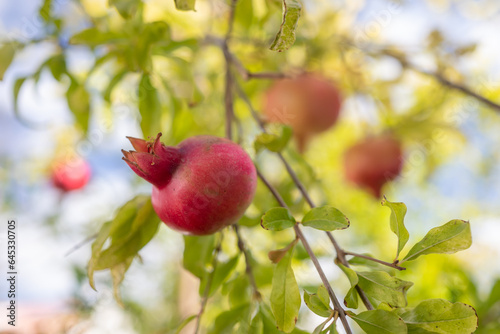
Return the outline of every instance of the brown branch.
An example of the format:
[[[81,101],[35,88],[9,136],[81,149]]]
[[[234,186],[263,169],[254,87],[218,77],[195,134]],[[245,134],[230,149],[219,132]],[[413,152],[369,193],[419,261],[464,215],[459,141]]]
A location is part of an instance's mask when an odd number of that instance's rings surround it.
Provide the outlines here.
[[[389,50],[385,49],[380,53],[395,59],[405,68],[412,70],[416,72],[433,78],[437,81],[443,85],[452,89],[457,90],[467,95],[472,97],[495,110],[500,113],[500,104],[493,101],[475,92],[470,88],[464,85],[450,80],[445,77],[440,73],[436,72],[433,72],[423,69],[412,63],[403,57]],[[359,49],[363,50],[362,48]]]
[[[238,224],[233,224],[233,228],[237,237],[238,242],[237,244],[240,251],[244,256],[245,260],[246,270],[245,271],[248,277],[253,290],[253,296],[257,301],[261,301],[262,298],[257,286],[250,261],[250,257],[248,251],[240,233]]]
[[[197,316],[196,326],[194,333],[197,334],[199,330],[202,315],[203,315],[209,296],[209,294],[214,275],[217,265],[217,259],[219,254],[221,250],[223,237],[222,232],[220,235],[220,239],[214,251],[212,262],[212,272],[208,274],[207,281],[203,294],[200,310]]]
[[[285,167],[288,173],[310,207],[314,209],[315,205],[307,191],[295,172],[282,154],[278,152],[277,154]],[[258,112],[254,108],[248,97],[239,84],[235,80],[236,84],[236,90],[239,95],[246,104],[249,109],[252,116],[258,124],[261,129],[264,133],[267,133],[264,122],[260,118]],[[326,232],[336,251],[337,257],[341,263],[348,267],[350,267],[346,259],[344,250],[338,245],[331,232]],[[373,308],[366,295],[362,289],[358,286],[355,286],[365,306],[368,310],[372,310]],[[277,198],[278,194],[272,194]],[[285,206],[283,205],[280,201],[280,205]]]
[[[406,268],[399,266],[395,263],[391,263],[387,262],[368,256],[361,254],[346,251],[344,254],[366,259],[383,265],[386,266],[396,269],[400,271],[406,270]]]
[[[334,309],[338,312],[346,333],[350,334],[352,332],[347,321],[346,315],[344,310],[340,304],[319,262],[311,248],[307,240],[298,225],[294,225],[294,230],[296,235],[300,240],[304,246],[316,269],[321,279],[323,284],[327,289],[334,306]],[[257,167],[257,172],[258,176],[274,196],[280,205],[285,208],[289,209],[287,205],[281,196],[275,188],[269,182],[263,175]]]

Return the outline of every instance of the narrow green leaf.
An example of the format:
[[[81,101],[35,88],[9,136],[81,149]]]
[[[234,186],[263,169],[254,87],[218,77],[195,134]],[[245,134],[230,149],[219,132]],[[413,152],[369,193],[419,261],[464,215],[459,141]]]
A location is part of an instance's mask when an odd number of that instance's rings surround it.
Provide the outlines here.
[[[14,58],[16,51],[16,44],[14,43],[5,43],[7,44],[3,44],[0,48],[0,81],[3,80],[4,75],[6,71],[12,62]]]
[[[313,330],[312,334],[320,334],[323,330],[325,326],[331,319],[329,318],[324,321],[324,322],[319,325]]]
[[[13,100],[14,108],[14,112],[19,115],[19,111],[18,96],[22,86],[27,78],[25,77],[21,77],[16,80],[13,87],[13,93],[14,97]]]
[[[292,136],[292,131],[290,127],[286,126],[281,126],[280,134],[266,133],[262,133],[257,136],[254,142],[254,147],[256,152],[260,152],[264,148],[272,152],[281,152],[287,145],[289,141]]]
[[[358,284],[365,292],[368,296],[380,302],[385,302],[393,307],[404,307],[407,305],[406,296],[406,291],[414,284],[411,282],[405,281],[395,277],[391,276],[386,272],[380,271],[373,272],[357,272],[359,281]]]
[[[328,206],[317,207],[310,210],[303,218],[302,223],[304,226],[308,226],[316,229],[326,231],[330,231],[349,228],[350,224],[348,218],[341,212],[337,209],[333,207],[326,205]]]
[[[103,94],[103,95],[104,100],[111,104],[111,95],[113,91],[117,84],[121,83],[119,82],[130,72],[126,69],[117,73],[110,81],[106,89]]]
[[[207,267],[211,261],[213,252],[215,245],[215,235],[210,235],[208,236],[184,236],[184,243],[183,264],[184,268],[200,279],[204,277]]]
[[[298,285],[295,278],[291,263],[293,252],[293,246],[287,254],[277,265],[274,272],[272,284],[272,289],[270,298],[272,311],[276,320],[276,324],[279,329],[289,334],[295,327],[298,318],[298,314],[301,302],[300,293]]]
[[[408,333],[407,327],[404,321],[400,317],[393,313],[388,311],[382,310],[371,310],[362,312],[357,315],[349,311],[347,313],[366,333],[371,334],[404,334]]]
[[[184,11],[195,11],[195,0],[174,0],[175,4],[177,10]]]
[[[49,22],[52,16],[51,13],[52,0],[44,0],[41,7],[40,6],[39,13],[40,17],[46,22]]]
[[[321,300],[317,295],[318,294],[310,294],[306,291],[304,291],[304,296],[303,294],[305,304],[306,304],[309,309],[316,314],[322,317],[329,317],[332,313],[332,311],[329,306],[325,306],[323,302]]]
[[[92,249],[92,254],[88,264],[87,274],[89,279],[89,283],[92,288],[96,290],[94,279],[94,275],[96,264],[98,260],[103,246],[107,239],[108,239],[111,228],[111,221],[103,224],[100,229],[96,238],[92,244],[91,251]]]
[[[359,281],[358,276],[354,270],[339,263],[338,265],[343,272],[345,273],[349,280],[351,287],[345,297],[344,302],[345,306],[350,308],[357,309],[358,307],[358,294],[355,288]]]
[[[296,222],[294,217],[291,214],[288,209],[279,207],[280,208],[273,208],[267,211],[262,217],[261,221],[261,225],[264,229],[269,230],[276,231],[280,231],[294,226]]]
[[[95,47],[99,45],[106,44],[113,44],[117,42],[125,42],[126,38],[124,34],[116,32],[106,31],[102,31],[97,28],[93,27],[84,30],[74,35],[70,39],[70,44],[76,45],[81,44],[86,45],[90,47]]]
[[[123,305],[119,288],[123,280],[124,280],[125,274],[129,268],[135,256],[131,256],[124,261],[114,266],[110,269],[113,285],[113,295],[118,304]]]
[[[180,323],[176,330],[175,334],[179,334],[182,330],[186,326],[192,321],[197,318],[197,316],[196,314],[188,317]]]
[[[141,0],[109,0],[109,3],[108,1],[109,6],[114,6],[122,17],[126,19],[130,18],[137,10],[141,2]]]
[[[90,97],[87,91],[84,86],[80,84],[73,80],[70,86],[67,91],[66,95],[68,106],[72,113],[75,119],[76,123],[81,129],[85,133],[87,134],[90,115]]]
[[[432,229],[431,229],[424,238],[412,247],[411,249],[401,262],[414,260],[422,255],[437,253],[444,254],[449,254],[464,250],[470,247],[472,243],[471,231],[469,222],[461,220],[453,220],[443,225]]]
[[[141,116],[141,127],[144,137],[152,136],[156,136],[157,133],[161,131],[161,106],[157,90],[152,84],[150,76],[144,73],[138,85],[139,109]]]
[[[409,239],[409,234],[404,224],[404,218],[407,212],[407,208],[405,204],[400,202],[390,202],[384,197],[381,205],[386,206],[391,209],[390,223],[390,227],[392,231],[397,235],[398,241],[397,253],[395,259],[397,260],[400,253]]]
[[[478,328],[478,319],[474,308],[468,305],[461,303],[454,303],[441,299],[430,299],[422,302],[413,309],[406,312],[401,315],[408,327],[408,333],[413,333],[417,334],[424,333],[457,334],[473,333]]]
[[[286,50],[294,44],[295,40],[295,32],[299,18],[300,18],[302,6],[300,2],[296,0],[283,0],[283,20],[279,30],[273,42],[270,47],[270,50],[275,51],[281,52]]]
[[[204,278],[201,282],[199,289],[200,295],[203,295],[206,285],[209,280],[209,276],[213,275],[210,283],[210,287],[208,295],[209,297],[213,295],[218,289],[221,285],[230,275],[234,270],[237,264],[239,259],[239,254],[226,262],[222,262],[218,263],[213,273],[206,273]]]

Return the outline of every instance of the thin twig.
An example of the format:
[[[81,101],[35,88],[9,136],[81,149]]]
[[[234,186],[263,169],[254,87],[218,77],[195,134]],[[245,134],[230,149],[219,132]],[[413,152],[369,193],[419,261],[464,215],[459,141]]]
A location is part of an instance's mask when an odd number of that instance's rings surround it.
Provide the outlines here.
[[[311,208],[315,208],[315,205],[311,198],[309,194],[295,172],[287,161],[282,154],[278,152],[277,154],[280,159],[284,165],[289,175]],[[268,133],[263,122],[259,117],[259,115],[253,106],[246,94],[236,81],[236,90],[239,95],[247,105],[253,117],[263,132]],[[348,267],[350,267],[345,257],[345,252],[338,244],[333,236],[332,232],[326,232],[336,251],[337,257],[341,263]],[[365,306],[368,310],[372,310],[373,308],[366,295],[362,289],[358,286],[356,286],[356,290],[357,290]],[[276,197],[280,194],[272,194]],[[279,204],[283,206],[282,202]]]
[[[241,253],[243,253],[245,260],[246,269],[245,271],[248,277],[253,290],[253,296],[257,301],[261,301],[262,298],[257,286],[250,261],[250,256],[240,233],[238,224],[234,224],[233,226],[238,242],[238,247]]]
[[[64,254],[64,257],[66,257],[85,245],[89,242],[93,240],[97,237],[98,233],[96,233],[94,234],[89,236],[80,242],[75,245]]]
[[[386,262],[372,257],[361,254],[356,253],[347,251],[345,251],[344,254],[366,259],[371,261],[376,262],[383,265],[396,269],[400,271],[406,270],[406,268],[396,265],[398,264]]]
[[[338,312],[346,333],[352,333],[348,324],[345,312],[338,300],[319,262],[311,248],[307,240],[298,225],[294,225],[294,230],[297,236],[300,240],[304,246],[316,269],[324,285],[327,289],[330,297],[333,303],[335,310]],[[281,196],[275,188],[274,188],[260,171],[257,167],[257,175],[270,191],[274,196],[278,202],[281,206],[288,209],[287,205]]]
[[[217,259],[222,247],[223,234],[220,234],[220,239],[214,251],[212,262],[212,272],[208,274],[206,285],[203,294],[200,310],[197,316],[196,326],[195,329],[194,334],[197,334],[199,330],[202,315],[203,315],[209,296],[209,294],[214,275],[217,265]]]
[[[421,68],[414,64],[397,54],[386,49],[382,50],[382,54],[386,55],[395,59],[400,62],[403,67],[433,78],[443,85],[455,90],[459,91],[474,98],[490,107],[500,113],[500,104],[493,101],[475,92],[470,88],[464,85],[450,80],[444,77],[441,73],[429,71]]]

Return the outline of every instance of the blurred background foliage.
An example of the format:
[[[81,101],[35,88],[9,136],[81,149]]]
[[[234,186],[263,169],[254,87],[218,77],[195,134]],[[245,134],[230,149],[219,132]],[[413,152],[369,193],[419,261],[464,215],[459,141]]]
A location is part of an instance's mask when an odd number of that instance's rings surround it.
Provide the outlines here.
[[[185,317],[198,313],[197,280],[182,270],[183,236],[163,226],[150,244],[141,252],[141,261],[134,261],[122,285],[123,309],[110,299],[111,283],[107,274],[96,274],[97,294],[89,288],[85,273],[90,251],[88,244],[64,258],[65,251],[95,232],[122,205],[136,194],[149,193],[149,186],[133,175],[119,159],[119,149],[129,147],[124,135],[151,137],[161,130],[163,143],[173,146],[188,137],[200,134],[224,136],[224,99],[225,59],[217,41],[225,36],[230,5],[227,1],[197,1],[194,11],[177,11],[173,1],[99,0],[44,0],[37,14],[26,14],[23,28],[3,31],[0,71],[4,79],[0,86],[8,104],[2,103],[0,170],[2,216],[20,216],[23,226],[20,231],[21,265],[40,278],[43,294],[27,286],[36,282],[26,276],[20,284],[21,302],[65,302],[58,309],[78,315],[80,328],[126,333],[173,333]],[[499,145],[500,111],[435,79],[442,76],[494,101],[500,101],[498,48],[494,49],[497,63],[492,62],[487,40],[462,39],[460,32],[478,22],[489,22],[492,35],[498,26],[499,8],[497,1],[431,1],[415,3],[404,1],[303,1],[303,11],[297,28],[295,45],[283,53],[268,50],[281,22],[281,2],[272,0],[238,0],[230,49],[248,72],[318,72],[337,84],[345,100],[339,122],[332,129],[316,137],[302,156],[291,143],[283,152],[318,204],[330,204],[342,210],[351,220],[351,228],[335,233],[342,246],[355,252],[366,252],[390,261],[396,242],[388,226],[389,211],[378,200],[344,180],[342,158],[347,148],[368,135],[392,130],[404,144],[405,160],[403,174],[383,189],[391,201],[404,201],[408,207],[407,225],[414,243],[430,228],[457,217],[471,221],[475,244],[470,250],[451,256],[430,255],[410,264],[401,277],[416,283],[408,294],[409,303],[428,298],[442,298],[469,303],[476,308],[480,321],[479,333],[500,333],[500,276],[498,236],[500,232],[500,192]],[[286,246],[294,237],[290,231],[270,233],[259,226],[261,214],[278,203],[260,182],[255,200],[240,223],[254,262],[258,286],[266,297],[270,291],[272,267],[266,252]],[[266,151],[256,153],[252,143],[260,131],[243,99],[235,97],[235,112],[240,124],[234,128],[235,136],[277,188],[298,218],[308,207],[275,155]],[[90,185],[74,193],[60,193],[50,186],[50,166],[58,157],[72,151],[90,161],[94,173]],[[218,293],[210,299],[201,325],[210,329],[221,312],[250,300],[249,282],[244,274],[244,262],[241,257]],[[307,231],[315,250],[340,297],[349,289],[348,281],[333,264],[333,249],[321,232]],[[294,265],[300,287],[316,287],[320,282],[303,248],[296,246]],[[245,78],[236,71],[235,76],[257,111],[262,107],[263,94],[273,80]],[[400,20],[425,13],[435,18],[446,17],[446,25],[428,19],[418,35]],[[227,230],[222,245],[223,262],[239,252],[233,230]],[[57,264],[58,279],[44,272],[52,267],[31,266],[33,262],[51,263],[37,258],[36,249]],[[304,308],[298,326],[311,331],[320,321]]]

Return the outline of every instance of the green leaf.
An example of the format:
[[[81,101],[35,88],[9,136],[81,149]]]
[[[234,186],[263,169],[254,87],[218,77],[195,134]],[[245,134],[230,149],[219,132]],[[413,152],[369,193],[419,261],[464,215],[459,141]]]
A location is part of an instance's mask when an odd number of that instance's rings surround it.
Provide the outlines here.
[[[330,307],[324,305],[323,301],[319,298],[317,294],[310,294],[306,291],[304,291],[304,296],[303,294],[305,304],[306,304],[309,309],[316,314],[322,317],[329,317],[332,313],[332,311]]]
[[[57,81],[61,81],[61,78],[62,80],[64,74],[67,74],[66,62],[65,58],[63,54],[58,54],[48,59],[45,64],[50,70],[53,76]]]
[[[288,209],[279,207],[280,208],[273,208],[267,211],[262,217],[261,221],[261,225],[265,230],[280,231],[292,227],[296,224],[295,218],[291,214]]]
[[[386,272],[380,271],[376,271],[372,272],[357,272],[359,281],[358,284],[365,292],[368,296],[380,302],[385,302],[393,307],[404,307],[407,305],[406,296],[406,291],[414,284],[411,282],[405,281],[395,277],[391,276]]]
[[[263,133],[259,134],[256,138],[254,142],[254,147],[256,152],[260,152],[264,148],[272,152],[281,152],[287,145],[289,141],[292,136],[292,131],[290,127],[286,126],[281,126],[281,134]]]
[[[147,196],[138,196],[124,206],[124,211],[129,210],[131,206],[134,206],[134,211],[132,215],[123,220],[120,211],[112,222],[109,233],[111,237],[111,243],[108,248],[101,252],[95,266],[95,270],[101,270],[113,267],[127,260],[130,256],[134,256],[151,240],[158,230],[160,220],[157,216],[151,204],[151,199]]]
[[[302,224],[316,229],[326,231],[330,231],[349,228],[350,224],[348,218],[341,212],[337,209],[333,207],[326,205],[328,206],[317,207],[312,209],[306,214],[302,220]]]
[[[322,323],[316,327],[312,333],[313,334],[320,334],[323,330],[325,326],[331,319],[329,318],[327,319]]]
[[[391,208],[390,225],[391,230],[396,234],[398,240],[398,245],[397,249],[396,260],[398,259],[400,253],[409,239],[409,234],[404,224],[404,218],[407,212],[407,208],[405,204],[400,202],[390,202],[384,197],[381,205]]]
[[[176,9],[182,11],[195,11],[195,0],[174,0],[175,2]]]
[[[183,264],[184,268],[200,279],[204,277],[207,266],[211,263],[212,255],[215,245],[215,237],[213,234],[208,236],[184,236],[184,243]]]
[[[108,102],[109,103],[111,103],[111,95],[113,90],[120,81],[130,72],[126,69],[117,73],[110,81],[103,95],[104,100]]]
[[[323,304],[324,305],[329,308],[330,308],[330,299],[328,291],[323,284],[318,287],[317,294],[318,298],[320,299]]]
[[[3,80],[4,75],[6,71],[12,62],[14,58],[16,51],[16,44],[14,43],[5,43],[7,44],[3,44],[0,48],[0,81]]]
[[[357,292],[355,288],[359,281],[358,276],[354,270],[339,263],[338,264],[338,265],[343,272],[345,273],[349,280],[351,287],[345,297],[344,302],[345,306],[350,308],[357,309],[358,307],[358,296]]]
[[[84,30],[74,35],[70,39],[70,44],[76,45],[81,44],[86,45],[92,48],[104,44],[112,44],[118,42],[122,42],[126,41],[125,35],[121,33],[108,31],[102,31],[94,27]]]
[[[277,263],[281,261],[282,258],[286,255],[289,250],[297,244],[298,240],[299,239],[294,239],[290,244],[285,247],[281,249],[270,251],[269,250],[268,257],[273,263]]]
[[[197,318],[197,315],[191,315],[181,322],[177,328],[175,334],[179,334],[185,326],[186,326],[193,320]]]
[[[236,308],[223,312],[216,317],[213,328],[207,333],[212,334],[233,334],[233,329],[236,324],[249,318],[249,313],[251,309],[250,304],[245,304]]]
[[[237,264],[239,259],[239,254],[226,262],[219,262],[215,268],[215,271],[212,273],[206,273],[204,278],[201,282],[199,290],[200,295],[203,295],[207,283],[208,283],[210,275],[213,275],[210,283],[210,287],[208,295],[210,297],[216,292],[221,285],[230,275],[234,270]]]
[[[235,13],[235,23],[241,24],[244,29],[247,30],[251,27],[253,20],[254,17],[253,0],[239,0],[237,4],[237,7]]]
[[[277,265],[274,272],[272,284],[272,289],[270,298],[272,311],[276,320],[276,324],[279,329],[289,334],[294,328],[296,323],[301,302],[299,287],[295,278],[291,263],[293,252],[293,246],[287,253],[286,255]]]
[[[19,110],[18,97],[20,90],[22,86],[27,78],[25,77],[21,77],[16,80],[13,87],[13,92],[14,98],[13,96],[14,112],[17,114],[15,115],[19,114]]]
[[[115,7],[119,13],[124,19],[128,19],[129,18],[137,11],[139,6],[141,2],[141,0],[109,0],[108,4]]]
[[[371,310],[362,312],[357,315],[349,311],[346,313],[368,334],[405,334],[408,332],[407,327],[405,323],[400,317],[393,313],[388,311],[382,310]]]
[[[478,328],[478,319],[475,310],[471,306],[461,303],[454,303],[441,299],[430,299],[422,302],[413,309],[406,312],[401,315],[408,327],[408,333],[422,334],[427,333],[454,334],[459,334],[472,333]]]
[[[89,120],[90,116],[90,98],[88,93],[84,86],[73,80],[66,93],[66,95],[68,106],[72,113],[75,118],[76,123],[81,129],[85,134],[88,129]]]
[[[279,30],[273,42],[270,47],[270,50],[275,51],[281,52],[286,50],[294,44],[295,40],[295,32],[299,18],[300,18],[302,5],[299,1],[295,0],[283,0],[283,20]]]
[[[144,137],[154,136],[161,131],[161,106],[157,90],[152,84],[150,76],[147,74],[143,74],[138,87],[139,105],[139,109],[141,116],[141,127]]]
[[[264,328],[263,317],[260,311],[254,316],[254,317],[251,322],[250,327],[250,331],[249,329],[248,333],[257,334],[264,334]]]
[[[40,17],[46,22],[49,22],[51,18],[51,10],[52,0],[44,0],[41,7],[40,6],[39,13]]]
[[[414,260],[420,256],[434,253],[449,254],[464,250],[470,247],[472,243],[472,240],[469,222],[461,220],[453,220],[441,226],[431,229],[424,238],[412,247],[411,249],[401,262]]]
[[[123,280],[124,280],[125,274],[129,268],[134,258],[134,256],[130,257],[124,261],[112,267],[110,270],[112,278],[113,286],[113,295],[116,301],[122,306],[123,306],[119,288]]]
[[[98,261],[103,246],[108,238],[111,227],[111,221],[103,224],[100,229],[96,238],[92,244],[91,248],[92,252],[91,259],[89,260],[87,272],[88,277],[90,286],[95,290],[96,290],[94,279],[94,275],[97,259]]]

